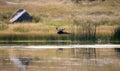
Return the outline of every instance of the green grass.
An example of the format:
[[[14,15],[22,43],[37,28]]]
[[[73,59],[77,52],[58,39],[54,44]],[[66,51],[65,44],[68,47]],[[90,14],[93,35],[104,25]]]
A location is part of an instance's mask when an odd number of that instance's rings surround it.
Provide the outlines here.
[[[13,29],[13,31],[18,32],[29,32],[30,30],[30,28],[25,28],[27,27],[19,26],[21,27],[17,27]]]
[[[67,22],[61,21],[48,20],[44,20],[46,21],[43,21],[43,25],[44,24],[51,26],[64,26],[68,24]],[[70,24],[70,23],[69,22],[69,24]]]
[[[3,31],[7,29],[8,27],[8,25],[6,24],[0,24],[0,31]]]

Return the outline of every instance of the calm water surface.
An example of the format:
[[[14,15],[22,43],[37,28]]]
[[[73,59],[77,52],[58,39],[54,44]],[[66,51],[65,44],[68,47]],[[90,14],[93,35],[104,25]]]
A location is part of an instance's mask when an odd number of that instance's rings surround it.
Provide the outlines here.
[[[29,48],[31,49],[26,48],[22,48],[18,47],[11,48],[10,46],[7,46],[7,48],[0,48],[0,71],[120,71],[120,48],[53,48],[39,49]]]

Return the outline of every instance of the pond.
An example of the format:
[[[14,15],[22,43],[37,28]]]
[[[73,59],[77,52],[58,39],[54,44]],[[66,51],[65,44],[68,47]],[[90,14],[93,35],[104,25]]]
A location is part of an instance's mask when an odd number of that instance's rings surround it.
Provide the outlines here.
[[[62,46],[56,45],[47,45],[29,46],[21,46],[23,45],[15,46],[17,45],[11,46],[0,46],[0,71],[120,71],[120,45],[117,45],[108,44],[104,45],[60,45]]]

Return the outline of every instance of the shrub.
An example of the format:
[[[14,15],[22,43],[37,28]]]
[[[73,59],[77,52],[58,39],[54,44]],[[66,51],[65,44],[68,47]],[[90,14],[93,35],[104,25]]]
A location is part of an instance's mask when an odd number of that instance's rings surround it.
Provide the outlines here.
[[[35,22],[36,23],[41,21],[42,20],[40,16],[32,16],[32,22]]]
[[[117,29],[116,27],[113,37],[113,39],[118,40],[120,40],[120,27],[118,27]]]

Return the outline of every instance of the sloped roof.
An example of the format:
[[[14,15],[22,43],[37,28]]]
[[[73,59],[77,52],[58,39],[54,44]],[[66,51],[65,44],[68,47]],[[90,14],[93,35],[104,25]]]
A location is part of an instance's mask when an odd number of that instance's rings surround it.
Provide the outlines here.
[[[21,21],[25,20],[29,20],[30,22],[31,18],[30,15],[25,11],[27,10],[21,9],[17,10],[13,15],[11,20],[10,18],[10,22],[17,22],[17,21],[21,22],[17,19],[22,18]],[[24,17],[23,18],[23,16],[24,16]]]

